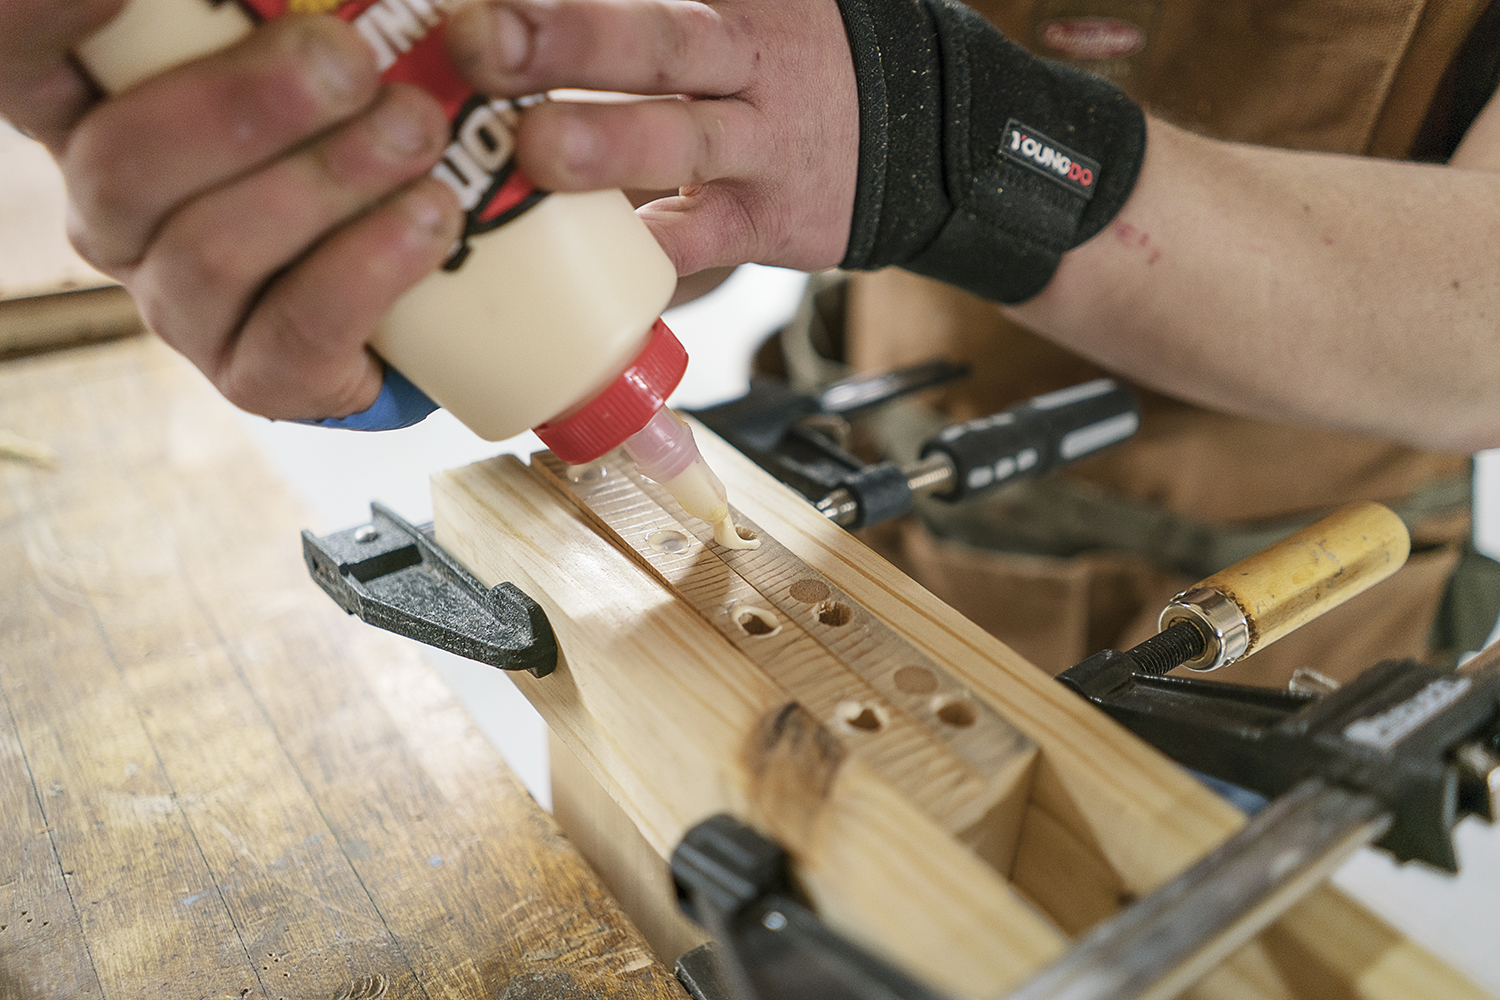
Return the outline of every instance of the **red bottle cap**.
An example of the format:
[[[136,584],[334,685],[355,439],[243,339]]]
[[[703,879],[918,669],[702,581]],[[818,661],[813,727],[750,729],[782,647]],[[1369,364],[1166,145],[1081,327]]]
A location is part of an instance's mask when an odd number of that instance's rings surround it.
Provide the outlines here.
[[[646,425],[681,381],[688,362],[687,352],[661,319],[656,319],[645,347],[628,368],[606,388],[576,412],[565,418],[536,427],[534,431],[559,459],[573,465],[593,461],[617,447]]]

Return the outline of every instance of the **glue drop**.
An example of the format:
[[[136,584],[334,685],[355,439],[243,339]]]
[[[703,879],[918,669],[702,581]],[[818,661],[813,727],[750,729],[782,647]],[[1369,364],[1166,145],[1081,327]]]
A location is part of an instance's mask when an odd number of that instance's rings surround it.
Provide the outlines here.
[[[118,17],[78,46],[76,56],[106,92],[115,93],[155,74],[243,39],[261,21],[296,12],[325,11],[352,23],[370,45],[384,80],[415,83],[441,101],[452,124],[451,142],[431,174],[455,191],[467,222],[445,265],[403,295],[380,324],[370,344],[379,355],[479,436],[497,442],[533,427],[562,460],[574,465],[592,461],[623,444],[645,474],[670,491],[689,514],[711,521],[722,545],[745,546],[732,526],[722,484],[702,460],[687,426],[663,406],[685,371],[687,354],[659,317],[676,287],[676,270],[621,192],[551,193],[536,188],[513,164],[514,130],[521,104],[475,93],[452,68],[444,50],[441,0],[129,0]]]

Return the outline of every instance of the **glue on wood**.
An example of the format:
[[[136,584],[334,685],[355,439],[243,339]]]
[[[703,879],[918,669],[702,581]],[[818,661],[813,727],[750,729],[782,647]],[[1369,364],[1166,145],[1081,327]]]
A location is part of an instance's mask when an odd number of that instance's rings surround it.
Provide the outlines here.
[[[370,344],[388,362],[478,435],[495,442],[532,428],[561,459],[573,465],[592,461],[623,444],[643,473],[671,491],[689,515],[712,521],[722,545],[749,546],[734,531],[723,486],[702,460],[688,426],[663,406],[685,371],[688,355],[659,317],[676,287],[676,270],[621,192],[551,193],[540,190],[515,168],[513,134],[519,103],[476,94],[451,67],[442,44],[444,0],[131,0],[115,19],[80,45],[75,54],[106,92],[118,92],[158,72],[218,50],[248,35],[257,22],[290,13],[327,12],[352,23],[373,49],[383,79],[420,85],[442,103],[453,125],[451,143],[431,174],[456,192],[467,222],[445,265],[403,295],[380,324]]]

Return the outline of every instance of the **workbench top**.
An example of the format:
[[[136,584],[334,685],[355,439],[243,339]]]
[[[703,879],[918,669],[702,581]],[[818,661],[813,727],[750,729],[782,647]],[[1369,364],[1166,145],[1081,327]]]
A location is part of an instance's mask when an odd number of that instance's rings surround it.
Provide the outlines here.
[[[306,521],[262,461],[232,413],[198,374],[152,337],[136,338],[0,362],[0,427],[57,450],[52,466],[0,460],[0,1000],[102,997],[317,999],[663,997],[684,995],[551,821],[519,786],[447,688],[406,644],[346,616],[311,583],[302,565],[297,531]]]

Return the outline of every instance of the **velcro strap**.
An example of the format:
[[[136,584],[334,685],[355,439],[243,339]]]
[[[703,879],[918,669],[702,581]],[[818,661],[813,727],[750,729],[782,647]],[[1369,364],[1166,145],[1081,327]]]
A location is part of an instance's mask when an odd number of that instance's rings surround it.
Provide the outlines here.
[[[1002,35],[973,10],[952,0],[839,0],[854,59],[861,114],[860,164],[850,241],[841,267],[868,270],[893,264],[953,284],[991,300],[1013,304],[1034,296],[1048,283],[1063,253],[1097,233],[1117,214],[1132,190],[1145,152],[1145,120],[1140,108],[1109,82],[1066,65],[1034,57]]]

